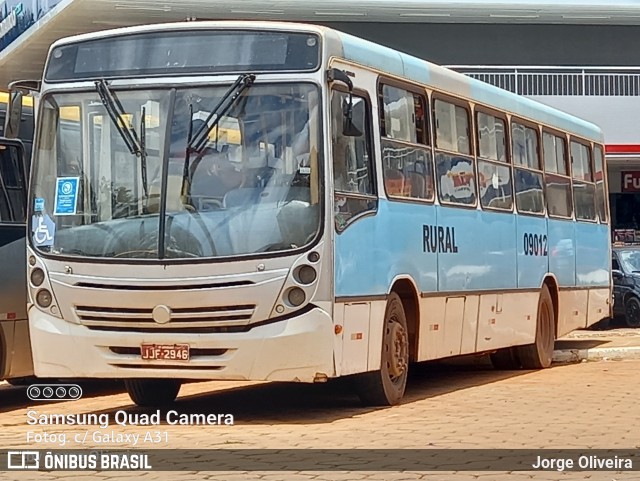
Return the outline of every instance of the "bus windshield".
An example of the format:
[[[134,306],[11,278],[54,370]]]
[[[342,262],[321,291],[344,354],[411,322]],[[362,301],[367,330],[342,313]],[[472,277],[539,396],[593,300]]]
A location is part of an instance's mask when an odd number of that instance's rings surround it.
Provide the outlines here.
[[[246,255],[295,249],[310,243],[320,231],[320,193],[319,90],[312,84],[276,84],[256,84],[244,90],[195,150],[188,148],[189,140],[201,127],[229,90],[229,85],[139,90],[110,88],[121,107],[114,123],[97,91],[58,93],[44,97],[37,148],[34,157],[34,180],[30,203],[33,212],[31,241],[36,249],[51,255],[111,258],[179,259]],[[144,142],[144,154],[128,146],[122,130],[133,132]]]

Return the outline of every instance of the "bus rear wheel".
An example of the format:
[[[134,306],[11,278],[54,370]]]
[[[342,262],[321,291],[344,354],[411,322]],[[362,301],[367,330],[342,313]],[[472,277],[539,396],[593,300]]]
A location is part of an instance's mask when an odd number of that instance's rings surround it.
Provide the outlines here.
[[[137,405],[143,407],[161,407],[172,403],[176,398],[179,392],[181,385],[180,380],[168,379],[125,379],[124,383],[128,394],[133,402]]]
[[[555,341],[555,319],[553,303],[548,287],[543,284],[539,299],[537,317],[537,322],[535,343],[517,348],[517,356],[521,363],[523,369],[540,369],[550,367],[552,360]]]
[[[407,379],[409,359],[409,341],[406,317],[400,297],[395,293],[391,293],[388,299],[384,319],[381,359],[381,368],[376,371],[359,374],[355,379],[355,385],[358,395],[366,405],[387,406],[398,404],[404,395]]]

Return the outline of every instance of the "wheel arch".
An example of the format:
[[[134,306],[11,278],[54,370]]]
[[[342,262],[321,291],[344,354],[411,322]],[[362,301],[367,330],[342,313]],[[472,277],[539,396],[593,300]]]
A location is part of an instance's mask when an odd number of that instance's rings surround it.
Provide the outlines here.
[[[409,338],[409,358],[410,362],[415,362],[418,358],[418,347],[420,311],[420,297],[419,290],[415,282],[411,277],[405,276],[399,277],[394,279],[389,293],[396,293],[401,299],[406,318]]]

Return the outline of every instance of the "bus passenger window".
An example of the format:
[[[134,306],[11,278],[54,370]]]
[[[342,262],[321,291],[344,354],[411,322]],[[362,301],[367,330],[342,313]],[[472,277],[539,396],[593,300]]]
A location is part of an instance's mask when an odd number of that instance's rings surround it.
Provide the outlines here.
[[[517,123],[513,123],[511,131],[512,135],[512,155],[514,164],[537,170],[541,170],[538,145],[538,136],[536,130]]]
[[[592,174],[590,148],[586,145],[572,141],[571,144],[571,158],[573,182],[573,192],[575,207],[575,215],[577,220],[589,220],[593,221],[597,220],[595,200],[596,195],[595,190],[595,185],[592,181]]]
[[[549,216],[554,217],[568,218],[572,217],[573,211],[571,187],[571,183],[568,177],[547,174],[545,175],[547,207]]]
[[[605,189],[604,176],[604,169],[603,164],[604,162],[602,150],[601,146],[596,146],[593,151],[594,155],[594,159],[595,173],[594,177],[596,185],[596,201],[599,218],[601,223],[608,223],[606,204],[607,194]]]
[[[477,118],[478,150],[478,156],[484,159],[502,162],[507,162],[506,151],[505,128],[504,120],[478,111]]]
[[[522,168],[514,168],[514,182],[516,194],[516,207],[519,213],[543,214],[545,209],[544,204],[543,177],[542,173]]]
[[[554,173],[562,175],[568,175],[565,150],[565,139],[545,132],[543,135],[543,151],[545,167],[545,172]]]
[[[439,100],[435,100],[436,148],[454,152],[437,152],[435,158],[436,174],[441,202],[446,202],[467,205],[474,205],[476,201],[476,188],[473,157],[470,156],[471,152],[469,138],[469,118],[467,109],[463,107]]]
[[[490,208],[511,210],[513,205],[511,178],[511,174],[509,165],[503,165],[481,160],[478,164],[478,175],[480,196],[482,207]]]
[[[333,168],[335,199],[336,226],[340,231],[347,225],[352,218],[377,207],[377,201],[375,197],[373,162],[371,151],[369,128],[370,122],[370,108],[366,99],[353,95],[352,118],[353,126],[361,135],[354,135],[355,131],[345,136],[345,117],[344,112],[349,103],[349,94],[334,90],[332,94],[331,107],[331,123],[333,158]]]
[[[512,210],[513,196],[511,180],[511,169],[507,159],[505,129],[505,120],[482,112],[477,112],[478,157],[482,160],[478,160],[478,173],[479,193],[482,207],[507,210]]]
[[[380,113],[382,158],[384,182],[386,194],[390,197],[413,198],[428,200],[433,200],[434,193],[433,166],[431,149],[425,148],[429,143],[425,105],[427,104],[425,96],[399,88],[381,84],[380,88],[379,97],[381,104]]]
[[[521,213],[536,214],[542,215],[545,211],[544,182],[539,154],[538,130],[512,121],[511,128],[511,152],[514,165],[514,184],[517,210]]]
[[[573,216],[573,198],[571,188],[571,181],[568,175],[568,169],[566,159],[565,139],[561,137],[545,132],[543,134],[543,152],[545,171],[546,197],[548,213],[551,217],[569,218]]]

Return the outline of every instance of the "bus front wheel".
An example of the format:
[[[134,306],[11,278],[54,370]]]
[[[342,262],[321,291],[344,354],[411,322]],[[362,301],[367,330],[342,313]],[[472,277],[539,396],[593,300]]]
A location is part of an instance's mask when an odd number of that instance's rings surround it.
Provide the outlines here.
[[[537,317],[536,335],[534,344],[523,346],[517,348],[517,354],[523,369],[537,369],[546,368],[551,365],[555,341],[555,317],[553,303],[548,287],[543,284],[539,299]]]
[[[363,402],[368,405],[387,406],[398,404],[404,395],[407,379],[409,359],[409,341],[406,317],[400,297],[395,293],[390,293],[385,311],[381,358],[381,368],[376,371],[359,374],[355,378],[356,391]]]
[[[179,392],[181,385],[180,381],[172,379],[125,379],[124,383],[128,394],[133,402],[137,405],[143,407],[160,407],[172,403],[176,398]]]

